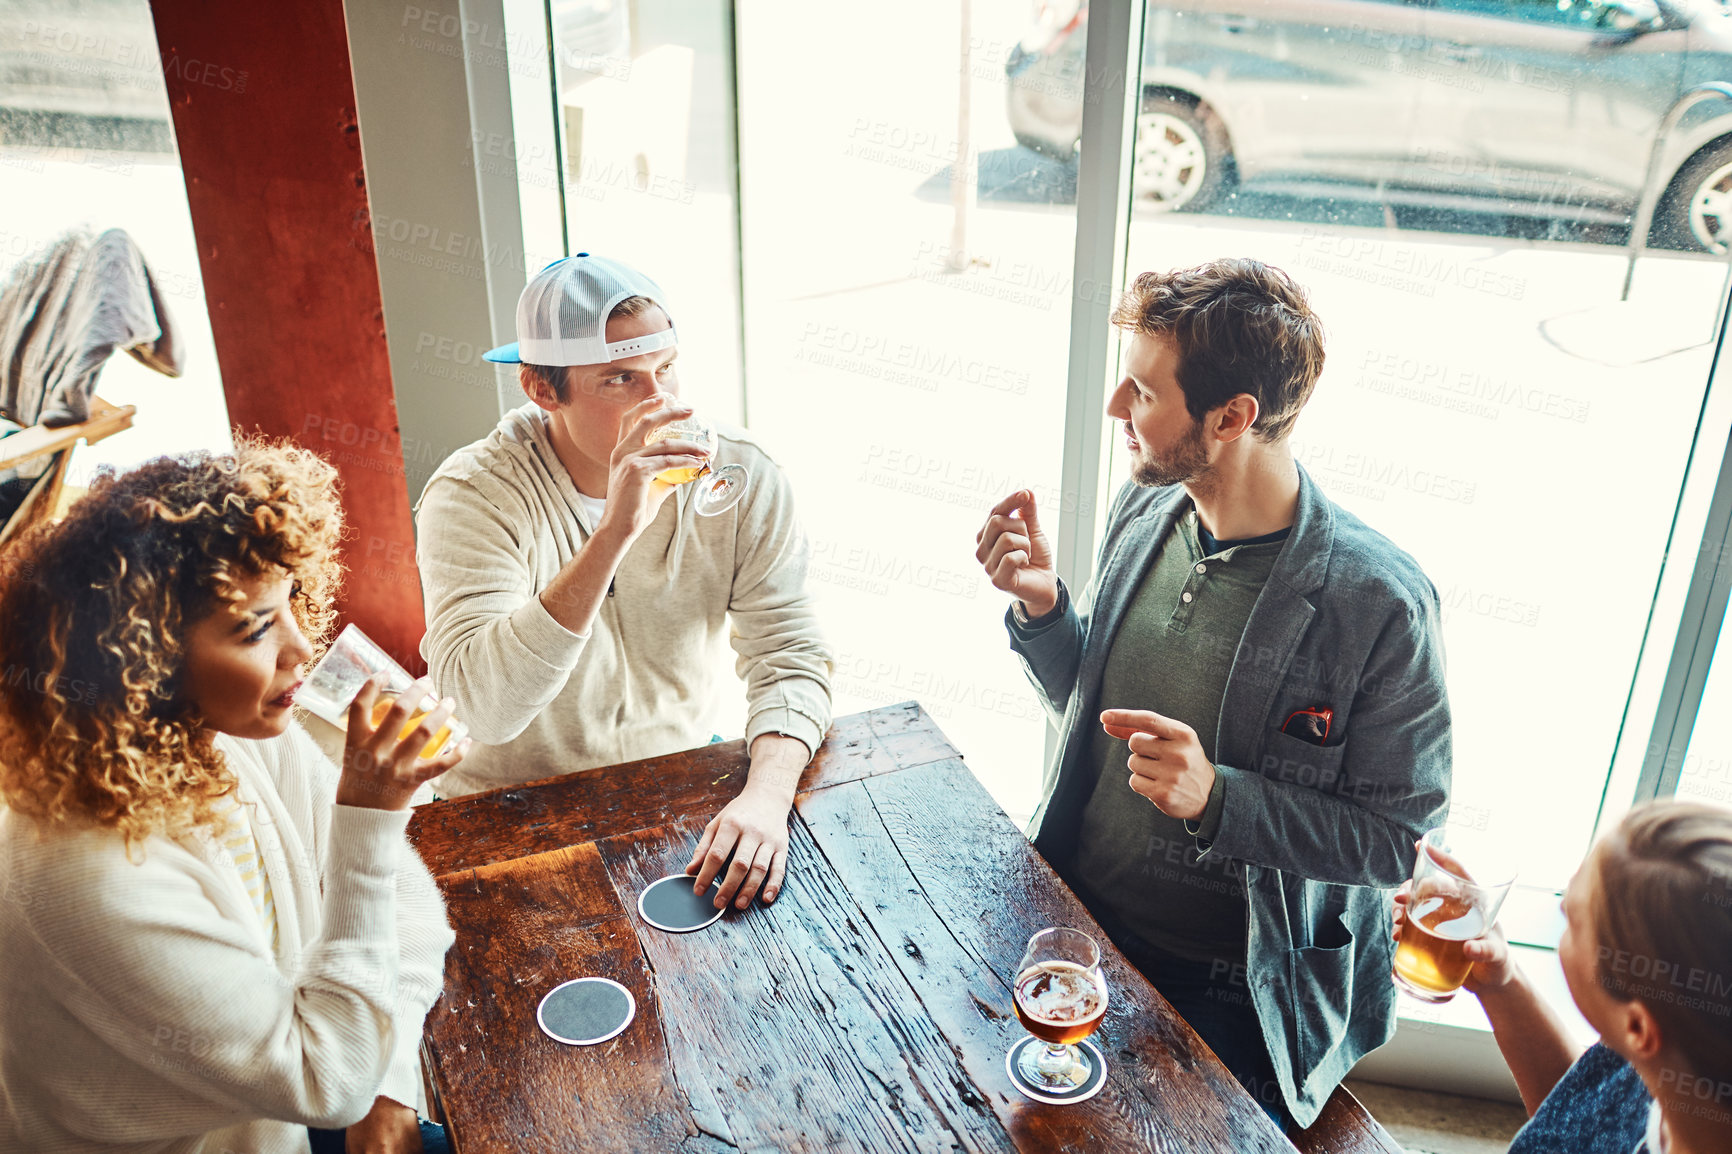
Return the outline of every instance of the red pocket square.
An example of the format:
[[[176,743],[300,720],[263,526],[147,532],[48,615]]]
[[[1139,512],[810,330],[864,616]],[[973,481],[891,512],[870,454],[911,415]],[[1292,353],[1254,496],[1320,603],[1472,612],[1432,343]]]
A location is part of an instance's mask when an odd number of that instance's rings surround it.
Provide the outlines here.
[[[1288,718],[1281,728],[1282,733],[1321,747],[1327,741],[1332,721],[1332,708],[1317,706],[1295,711]]]

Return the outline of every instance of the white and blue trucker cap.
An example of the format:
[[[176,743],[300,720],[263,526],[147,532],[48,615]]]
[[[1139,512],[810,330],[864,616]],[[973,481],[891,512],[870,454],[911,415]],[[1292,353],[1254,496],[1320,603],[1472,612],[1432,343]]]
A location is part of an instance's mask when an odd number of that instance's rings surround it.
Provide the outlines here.
[[[496,363],[527,363],[548,366],[568,366],[602,364],[671,347],[678,342],[662,290],[650,278],[619,262],[581,252],[549,264],[531,279],[520,296],[516,311],[517,341],[483,353],[484,360]],[[621,301],[638,295],[654,301],[670,318],[670,328],[624,341],[608,343],[605,334],[608,316]]]

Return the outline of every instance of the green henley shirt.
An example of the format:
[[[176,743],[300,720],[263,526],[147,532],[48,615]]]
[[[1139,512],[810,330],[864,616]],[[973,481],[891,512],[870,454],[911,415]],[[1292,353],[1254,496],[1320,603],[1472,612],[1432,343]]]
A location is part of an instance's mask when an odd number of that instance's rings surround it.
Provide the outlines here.
[[[1280,541],[1233,546],[1207,556],[1199,543],[1195,509],[1179,518],[1126,611],[1107,656],[1100,698],[1101,708],[1149,709],[1193,727],[1206,755],[1213,761],[1223,696],[1245,624],[1284,544]],[[1099,775],[1082,815],[1073,873],[1088,891],[1135,934],[1165,952],[1190,960],[1243,959],[1246,949],[1247,908],[1237,863],[1216,854],[1198,858],[1195,835],[1129,787],[1128,745],[1096,726],[1089,753]],[[1222,785],[1219,776],[1200,824],[1203,838],[1211,837],[1220,820]]]

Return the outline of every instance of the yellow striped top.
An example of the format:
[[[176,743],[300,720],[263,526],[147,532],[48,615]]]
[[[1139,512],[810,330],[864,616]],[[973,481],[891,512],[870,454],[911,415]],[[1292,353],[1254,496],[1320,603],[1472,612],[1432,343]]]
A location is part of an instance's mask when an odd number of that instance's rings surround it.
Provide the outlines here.
[[[275,908],[270,882],[259,853],[258,845],[250,821],[250,806],[242,805],[232,795],[226,800],[228,809],[223,813],[228,822],[226,830],[218,840],[233,858],[256,912],[267,931],[273,953],[278,949],[279,937]]]

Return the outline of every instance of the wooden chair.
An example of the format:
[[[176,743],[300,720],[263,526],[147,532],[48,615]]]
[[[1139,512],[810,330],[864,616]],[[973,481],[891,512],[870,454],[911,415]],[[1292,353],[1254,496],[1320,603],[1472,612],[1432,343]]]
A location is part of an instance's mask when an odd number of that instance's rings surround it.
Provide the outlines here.
[[[137,406],[115,406],[98,397],[91,397],[90,418],[80,423],[52,428],[40,425],[30,426],[0,440],[0,470],[11,469],[46,457],[50,458],[49,466],[35,482],[22,504],[0,528],[0,549],[25,530],[56,515],[74,449],[80,441],[92,444],[132,426]]]

